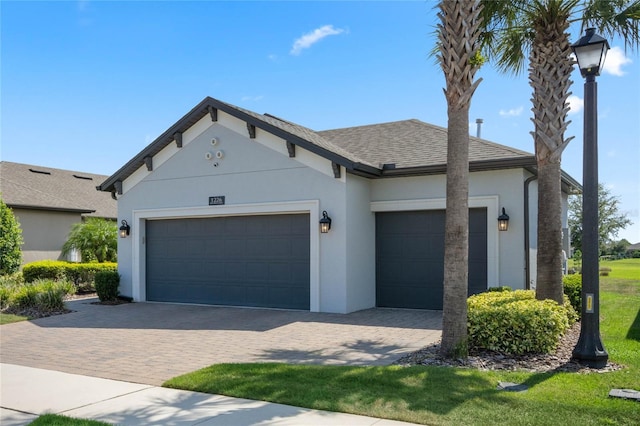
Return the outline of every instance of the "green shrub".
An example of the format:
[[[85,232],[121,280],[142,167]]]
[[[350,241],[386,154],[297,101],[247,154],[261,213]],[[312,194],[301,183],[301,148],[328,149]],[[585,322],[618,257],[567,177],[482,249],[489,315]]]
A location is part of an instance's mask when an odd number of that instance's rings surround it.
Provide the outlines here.
[[[17,221],[13,212],[4,202],[0,197],[0,275],[11,274],[18,270],[22,261],[22,255],[21,246],[23,243],[22,232],[20,225]]]
[[[115,221],[99,218],[90,217],[81,222],[74,224],[69,235],[68,239],[62,247],[63,256],[75,249],[79,250],[81,254],[83,262],[89,262],[94,261],[101,262],[115,262],[117,259],[117,247],[118,229]]]
[[[36,296],[36,305],[41,312],[50,312],[65,310],[64,301],[66,296],[75,293],[75,286],[70,281],[58,281],[44,280],[33,283],[40,288]]]
[[[582,290],[582,274],[574,274],[572,275],[565,275],[563,278],[563,289],[564,293],[568,298],[572,307],[576,312],[579,318],[581,312],[582,306],[581,292]]]
[[[66,296],[74,293],[75,288],[71,282],[67,281],[57,281],[49,279],[43,279],[30,283],[2,286],[5,297],[3,300],[3,309],[9,309],[16,312],[35,309],[42,313],[46,313],[56,311],[64,310],[64,300]]]
[[[497,287],[490,287],[486,290],[489,292],[500,292],[511,291],[512,289],[511,287],[507,286],[499,286]]]
[[[486,349],[499,352],[513,354],[538,353],[549,353],[555,349],[560,338],[569,327],[569,322],[567,310],[553,301],[549,300],[540,301],[535,299],[535,292],[526,290],[487,292],[469,297],[468,302],[468,318],[469,348]]]
[[[94,286],[95,274],[99,271],[117,271],[117,263],[106,262],[102,263],[77,263],[62,261],[43,260],[45,261],[32,262],[23,267],[23,274],[25,282],[32,282],[38,279],[43,279],[66,280],[70,281],[79,289],[83,287],[88,290],[93,290]]]
[[[118,289],[120,277],[117,271],[98,271],[95,276],[95,288],[100,301],[116,301],[118,294]]]

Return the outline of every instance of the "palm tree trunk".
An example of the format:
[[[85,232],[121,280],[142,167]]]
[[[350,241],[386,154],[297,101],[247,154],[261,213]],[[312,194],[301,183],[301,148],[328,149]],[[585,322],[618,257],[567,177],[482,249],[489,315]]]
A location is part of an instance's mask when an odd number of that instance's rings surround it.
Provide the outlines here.
[[[442,339],[440,353],[446,357],[466,357],[468,353],[467,342],[468,253],[468,226],[469,214],[468,203],[469,109],[472,96],[480,80],[474,82],[474,75],[481,64],[475,61],[478,48],[477,43],[479,32],[481,6],[477,0],[444,0],[440,2],[438,16],[441,22],[438,26],[439,40],[439,53],[438,58],[444,74],[446,83],[445,95],[448,107],[447,166],[444,270],[443,323]]]
[[[559,13],[556,9],[547,15],[541,13],[534,24],[535,34],[530,54],[529,79],[533,89],[533,109],[535,130],[532,134],[534,139],[538,171],[538,238],[537,261],[536,299],[551,299],[562,305],[563,301],[562,270],[562,235],[561,154],[572,138],[564,139],[564,133],[569,123],[565,118],[568,110],[567,100],[571,83],[570,76],[573,65],[570,55],[571,51],[568,30],[568,12]]]
[[[538,165],[538,223],[537,277],[536,288],[536,298],[540,300],[551,299],[561,304],[563,303],[562,271],[562,254],[561,215],[562,211],[561,200],[561,174],[559,161]]]
[[[468,188],[468,181],[469,125],[468,121],[469,107],[460,109],[448,109],[448,139],[447,166],[445,234],[444,273],[443,322],[443,330],[441,348],[442,354],[449,357],[466,356],[467,324],[468,266],[469,227]]]

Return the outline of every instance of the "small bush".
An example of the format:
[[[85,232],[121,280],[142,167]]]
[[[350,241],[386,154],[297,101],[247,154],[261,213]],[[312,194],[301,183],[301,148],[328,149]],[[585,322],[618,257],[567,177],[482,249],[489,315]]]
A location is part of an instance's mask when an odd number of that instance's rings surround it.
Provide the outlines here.
[[[115,301],[119,293],[118,289],[120,277],[117,271],[98,271],[95,276],[95,287],[98,296],[101,302],[110,301]]]
[[[37,281],[30,283],[23,283],[3,284],[0,288],[0,294],[2,294],[2,309],[7,311],[16,313],[31,310],[36,310],[43,314],[64,310],[64,300],[66,296],[74,293],[75,289],[72,283],[65,281],[57,281],[46,279]]]
[[[582,274],[574,274],[572,275],[565,275],[563,278],[563,289],[564,293],[568,298],[572,307],[576,312],[579,318],[581,312],[582,306],[581,292],[582,290]]]
[[[534,291],[517,290],[515,291],[487,292],[469,297],[468,302],[468,318],[469,344],[470,348],[483,349],[512,354],[539,353],[549,353],[555,349],[560,338],[569,327],[568,313],[565,308],[550,300],[539,301],[535,299]]]

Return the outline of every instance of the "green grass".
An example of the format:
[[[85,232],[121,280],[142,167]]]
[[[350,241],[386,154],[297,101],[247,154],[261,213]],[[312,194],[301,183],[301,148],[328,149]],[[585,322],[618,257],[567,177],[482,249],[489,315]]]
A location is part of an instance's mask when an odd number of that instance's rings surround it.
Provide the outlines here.
[[[39,417],[28,425],[33,426],[106,426],[110,425],[107,423],[97,421],[81,419],[77,419],[65,416],[53,414],[47,414]]]
[[[631,388],[640,390],[640,260],[601,262],[612,269],[610,276],[601,278],[601,332],[612,361],[625,366],[623,370],[601,374],[498,372],[484,372],[465,369],[421,366],[355,367],[272,364],[219,364],[169,380],[163,386],[252,399],[269,401],[317,409],[344,412],[431,425],[485,425],[489,424],[536,425],[578,424],[583,425],[640,425],[640,403],[607,397],[611,388]],[[524,383],[531,387],[525,393],[510,393],[496,390],[497,381]]]
[[[29,319],[29,317],[18,315],[2,313],[0,311],[0,325],[8,324],[16,322],[24,321]]]

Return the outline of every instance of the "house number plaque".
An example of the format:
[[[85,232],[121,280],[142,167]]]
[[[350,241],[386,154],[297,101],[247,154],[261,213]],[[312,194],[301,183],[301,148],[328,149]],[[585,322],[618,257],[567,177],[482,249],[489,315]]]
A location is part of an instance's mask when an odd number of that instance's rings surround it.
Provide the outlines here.
[[[209,197],[209,205],[224,205],[225,203],[225,196],[213,196]]]

